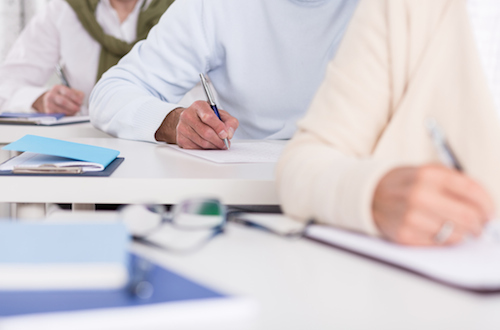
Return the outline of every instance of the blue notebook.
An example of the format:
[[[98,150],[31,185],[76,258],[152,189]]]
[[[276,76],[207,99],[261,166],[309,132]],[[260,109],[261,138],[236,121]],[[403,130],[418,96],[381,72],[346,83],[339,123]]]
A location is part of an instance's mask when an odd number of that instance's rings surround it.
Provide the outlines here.
[[[51,118],[60,119],[66,116],[62,113],[54,113],[50,114],[38,113],[22,113],[6,112],[2,112],[4,113],[0,113],[0,117],[5,118]]]
[[[89,122],[90,120],[89,116],[66,116],[61,113],[53,113],[49,114],[41,113],[24,113],[4,112],[0,114],[0,124],[25,125],[30,125],[51,126],[71,124]]]
[[[3,147],[2,149],[23,152],[29,152],[72,159],[82,161],[100,164],[104,167],[108,165],[118,156],[120,152],[116,150],[78,143],[32,135],[25,135],[24,137]]]
[[[0,175],[63,175],[70,176],[74,175],[79,176],[109,176],[122,162],[124,158],[117,158],[120,152],[112,149],[55,139],[32,135],[26,135],[20,139],[2,148],[3,149],[24,152],[20,155],[12,158],[0,165]]]
[[[82,222],[52,221],[0,221],[0,290],[53,290],[76,289],[114,289],[123,287],[128,281],[128,274],[127,267],[130,236],[124,224],[120,222],[111,222],[89,221]]]
[[[39,328],[62,329],[103,329],[103,323],[108,322],[112,325],[111,329],[121,329],[122,327],[142,329],[149,328],[175,328],[186,326],[193,326],[205,329],[212,322],[219,324],[234,323],[233,329],[239,329],[242,322],[248,322],[255,316],[256,306],[252,301],[243,298],[231,297],[193,281],[165,268],[153,264],[145,278],[154,288],[152,296],[148,299],[142,299],[132,295],[127,288],[119,290],[99,291],[0,291],[0,326],[2,330]],[[137,261],[137,256],[131,255],[131,264]]]

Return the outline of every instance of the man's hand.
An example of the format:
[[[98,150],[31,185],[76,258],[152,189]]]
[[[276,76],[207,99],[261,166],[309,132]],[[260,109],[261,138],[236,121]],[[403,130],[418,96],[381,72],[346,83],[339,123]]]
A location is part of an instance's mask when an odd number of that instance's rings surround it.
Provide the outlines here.
[[[33,108],[41,113],[62,113],[68,116],[75,115],[80,109],[83,102],[84,96],[83,92],[60,85],[54,85],[52,89],[42,95],[33,104]]]
[[[171,143],[177,143],[181,148],[190,149],[226,149],[223,139],[231,139],[239,125],[238,120],[222,110],[219,110],[221,121],[216,115],[206,101],[196,101],[188,108],[178,108],[169,113],[157,131],[155,135],[156,140]]]
[[[409,245],[423,245],[454,244],[471,235],[476,236],[480,235],[485,224],[494,215],[494,204],[488,193],[477,183],[463,174],[440,165],[430,165],[419,167],[406,167],[398,168],[388,173],[379,183],[376,189],[372,206],[374,220],[379,229],[385,237],[397,243]],[[444,242],[437,242],[436,237],[446,223],[452,224],[452,232]]]

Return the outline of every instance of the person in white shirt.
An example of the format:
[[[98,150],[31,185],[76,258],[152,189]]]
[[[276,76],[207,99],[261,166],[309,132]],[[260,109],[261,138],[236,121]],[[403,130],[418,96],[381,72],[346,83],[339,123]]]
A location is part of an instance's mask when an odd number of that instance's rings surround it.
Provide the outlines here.
[[[174,0],[51,0],[45,8],[33,18],[11,49],[5,61],[0,67],[0,111],[22,112],[63,113],[67,115],[88,115],[88,96],[100,76],[130,50],[137,41],[146,37],[151,28]],[[45,86],[59,64],[62,69],[70,87],[56,85],[51,88]]]

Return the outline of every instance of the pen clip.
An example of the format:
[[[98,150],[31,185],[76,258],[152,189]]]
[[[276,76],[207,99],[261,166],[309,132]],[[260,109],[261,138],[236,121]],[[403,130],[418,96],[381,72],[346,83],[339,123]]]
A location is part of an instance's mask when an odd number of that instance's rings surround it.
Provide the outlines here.
[[[200,77],[203,87],[204,90],[210,105],[213,106],[215,105],[215,100],[207,80],[203,73],[200,73]]]

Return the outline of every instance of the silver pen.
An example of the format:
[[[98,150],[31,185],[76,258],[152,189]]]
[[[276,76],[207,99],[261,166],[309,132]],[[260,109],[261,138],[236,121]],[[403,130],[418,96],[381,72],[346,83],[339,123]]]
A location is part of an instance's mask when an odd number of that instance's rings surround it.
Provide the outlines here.
[[[58,64],[55,65],[56,71],[56,73],[60,79],[63,85],[69,88],[71,88],[69,83],[63,71],[61,66]]]
[[[463,168],[454,154],[451,149],[445,137],[443,132],[437,122],[434,118],[428,118],[426,122],[426,127],[440,158],[443,163],[450,168],[456,169],[458,171],[462,172]]]
[[[215,103],[213,95],[209,85],[203,73],[200,73],[200,77],[201,81],[202,84],[210,106],[218,118],[222,121],[217,107]],[[229,149],[229,142],[227,138],[223,140],[225,144],[227,149]]]

